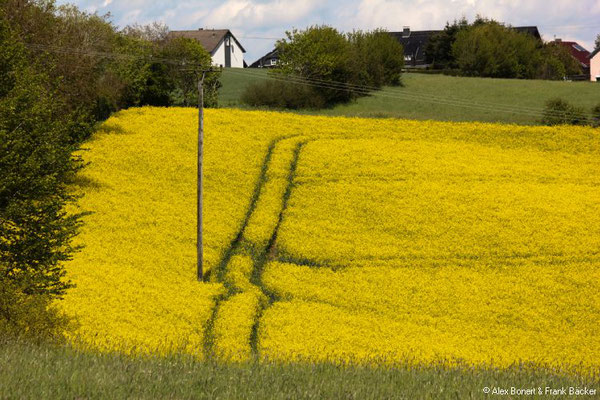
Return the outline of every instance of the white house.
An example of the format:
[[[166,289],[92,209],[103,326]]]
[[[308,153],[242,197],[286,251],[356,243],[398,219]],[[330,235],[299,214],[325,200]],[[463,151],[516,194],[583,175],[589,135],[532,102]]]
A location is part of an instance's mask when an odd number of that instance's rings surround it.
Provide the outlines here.
[[[205,29],[201,28],[197,30],[185,31],[171,31],[168,37],[184,37],[196,40],[211,54],[214,65],[218,66],[238,68],[244,68],[244,54],[246,51],[232,33],[227,29]]]
[[[600,82],[600,48],[597,48],[590,56],[590,80],[596,82]]]

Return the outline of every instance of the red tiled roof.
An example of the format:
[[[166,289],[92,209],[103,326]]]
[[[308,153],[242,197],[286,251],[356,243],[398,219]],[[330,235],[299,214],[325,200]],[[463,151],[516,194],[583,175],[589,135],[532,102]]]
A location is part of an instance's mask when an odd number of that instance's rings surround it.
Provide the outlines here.
[[[588,67],[590,66],[590,52],[585,49],[576,42],[568,41],[561,41],[556,43],[566,48],[574,58],[580,62],[583,66]]]

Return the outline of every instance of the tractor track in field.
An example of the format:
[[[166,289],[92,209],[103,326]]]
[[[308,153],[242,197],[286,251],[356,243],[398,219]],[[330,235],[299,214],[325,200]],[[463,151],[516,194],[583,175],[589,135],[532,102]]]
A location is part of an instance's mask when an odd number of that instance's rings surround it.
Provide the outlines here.
[[[216,298],[211,316],[207,322],[204,332],[204,352],[207,357],[212,358],[214,354],[214,334],[213,327],[219,311],[220,304],[230,298],[236,291],[235,287],[228,282],[225,278],[227,270],[227,266],[233,255],[237,252],[241,245],[244,233],[257,204],[260,193],[266,181],[267,173],[275,147],[281,141],[289,137],[282,137],[274,140],[269,144],[261,169],[258,179],[255,185],[248,209],[237,233],[224,254],[221,260],[214,271],[214,281],[222,283],[225,287],[226,293]],[[205,275],[204,281],[209,281],[213,279],[213,270]]]
[[[253,245],[245,241],[244,234],[255,210],[262,190],[268,179],[268,173],[274,152],[277,146],[281,141],[294,138],[296,136],[288,136],[275,139],[270,143],[261,168],[248,209],[237,233],[216,268],[205,277],[205,281],[221,282],[227,291],[216,299],[211,316],[205,325],[204,352],[207,357],[213,358],[215,354],[214,348],[215,336],[214,327],[221,304],[237,293],[243,291],[226,278],[229,262],[235,254],[247,254],[253,259],[253,269],[249,281],[264,294],[268,300],[266,305],[262,306],[257,311],[255,321],[253,325],[249,344],[253,354],[258,355],[258,327],[263,311],[277,300],[276,295],[268,290],[262,283],[262,274],[265,266],[271,259],[276,246],[277,234],[282,221],[285,210],[294,185],[293,183],[301,149],[308,141],[299,142],[294,149],[294,155],[290,165],[287,180],[287,184],[282,201],[282,207],[279,212],[277,223],[265,248],[258,249]]]
[[[266,309],[273,305],[278,299],[277,295],[266,288],[263,282],[263,276],[264,268],[268,262],[272,260],[276,249],[277,236],[294,187],[294,181],[296,174],[297,166],[302,149],[310,140],[299,142],[294,149],[294,153],[293,158],[290,164],[287,180],[287,184],[282,201],[282,206],[278,215],[278,219],[267,246],[259,257],[255,262],[251,278],[251,283],[258,287],[266,296],[268,300],[257,312],[250,336],[250,346],[253,354],[258,358],[259,354],[258,346],[260,321]]]

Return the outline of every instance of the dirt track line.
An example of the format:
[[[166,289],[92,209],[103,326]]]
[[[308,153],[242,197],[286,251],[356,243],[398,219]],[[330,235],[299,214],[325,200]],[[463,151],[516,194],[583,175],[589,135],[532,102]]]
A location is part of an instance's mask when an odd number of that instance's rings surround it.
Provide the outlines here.
[[[211,316],[207,322],[204,331],[204,340],[203,347],[204,353],[207,358],[212,358],[214,354],[213,345],[214,347],[214,325],[218,312],[221,303],[225,301],[235,293],[236,289],[225,278],[228,264],[235,252],[240,248],[244,232],[255,209],[261,191],[266,181],[269,165],[276,145],[281,141],[290,137],[281,137],[272,141],[269,145],[251,198],[249,206],[243,221],[236,235],[228,248],[223,255],[221,260],[215,269],[215,280],[222,283],[228,292],[216,298],[214,307]],[[205,277],[205,281],[212,279],[212,270]]]
[[[289,200],[295,185],[294,181],[296,176],[296,172],[298,163],[302,149],[310,140],[306,140],[297,144],[294,150],[293,158],[290,164],[287,180],[287,186],[282,199],[282,206],[279,213],[278,220],[267,246],[255,262],[255,266],[251,278],[251,283],[258,287],[268,299],[268,302],[259,309],[256,314],[256,319],[251,331],[250,341],[250,345],[252,352],[256,358],[260,357],[258,347],[260,321],[265,310],[272,306],[278,299],[275,293],[266,288],[263,282],[263,276],[264,268],[268,262],[274,259],[274,254],[276,251],[276,245],[279,229],[283,220],[285,211],[287,210]]]

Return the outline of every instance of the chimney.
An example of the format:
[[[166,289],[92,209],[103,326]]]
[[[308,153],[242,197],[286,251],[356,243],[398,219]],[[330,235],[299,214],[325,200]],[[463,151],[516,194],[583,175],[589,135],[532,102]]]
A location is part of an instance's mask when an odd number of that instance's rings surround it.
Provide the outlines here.
[[[197,30],[201,31],[205,29],[204,28],[200,28]]]
[[[411,32],[410,30],[410,26],[404,26],[403,29],[402,37],[404,38],[408,38],[409,37]]]
[[[555,38],[555,42],[557,43],[561,43],[562,41],[562,39],[560,38]]]

